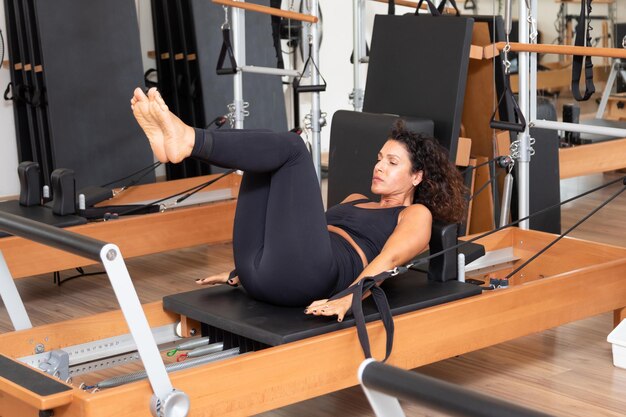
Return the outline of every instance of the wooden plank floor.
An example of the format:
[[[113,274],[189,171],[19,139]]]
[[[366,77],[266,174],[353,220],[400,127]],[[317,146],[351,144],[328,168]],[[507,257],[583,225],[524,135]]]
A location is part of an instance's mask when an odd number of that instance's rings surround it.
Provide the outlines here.
[[[557,415],[566,416],[615,416],[626,415],[626,370],[613,368],[610,346],[605,340],[612,327],[612,315],[605,314],[509,342],[421,368],[417,371]],[[195,289],[194,279],[232,268],[232,247],[225,244],[208,247],[198,247],[128,260],[128,265],[142,302],[155,301],[167,294]],[[105,276],[93,276],[69,281],[58,287],[52,284],[51,274],[16,281],[34,325],[54,322],[111,310],[118,308]],[[262,414],[263,417],[286,416],[300,417],[329,415],[354,416],[374,416],[360,388],[355,387]],[[573,236],[626,247],[626,196],[622,195],[574,233]],[[563,229],[567,228],[605,198],[620,188],[616,186],[563,208]],[[562,200],[599,184],[617,178],[619,174],[607,174],[562,181]],[[412,404],[406,404],[405,412],[410,416],[438,416],[443,415]],[[11,331],[11,326],[6,311],[0,305],[0,332]],[[97,271],[98,267],[91,267],[86,271]],[[72,271],[65,271],[64,276],[70,275]]]

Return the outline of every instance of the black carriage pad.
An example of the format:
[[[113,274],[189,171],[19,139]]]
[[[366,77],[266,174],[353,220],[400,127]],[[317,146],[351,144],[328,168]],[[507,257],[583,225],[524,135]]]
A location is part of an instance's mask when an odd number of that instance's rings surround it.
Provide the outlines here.
[[[462,117],[473,25],[473,18],[442,16],[438,17],[405,15],[401,16],[376,15],[375,19],[364,100],[363,111],[377,113],[388,113],[432,119],[435,124],[435,136],[450,152],[451,160],[455,161]]]
[[[217,286],[164,297],[163,302],[165,309],[209,325],[263,344],[274,346],[307,338],[354,326],[354,320],[350,315],[341,323],[337,322],[336,318],[305,315],[302,308],[294,308],[280,307],[257,301],[249,297],[243,289],[226,286]],[[441,282],[428,281],[425,272],[409,271],[404,274],[387,280],[383,286],[388,298],[392,313],[396,315],[480,294],[482,290],[478,286],[457,281]],[[377,320],[379,316],[370,297],[364,301],[364,314],[367,322]]]
[[[71,387],[50,376],[43,375],[42,373],[38,372],[26,365],[10,359],[4,355],[0,355],[0,377],[12,382],[19,386],[40,396],[47,396],[73,390]]]
[[[335,113],[332,120],[330,142],[328,185],[328,207],[338,204],[349,195],[353,193],[360,193],[372,198],[376,197],[370,192],[372,174],[378,152],[387,140],[395,122],[400,118],[404,120],[409,130],[433,137],[434,125],[432,120],[413,117],[404,117],[388,114],[377,114],[340,110]]]
[[[145,136],[137,124],[129,107],[129,101],[134,89],[143,85],[143,68],[135,2],[131,0],[88,1],[82,0],[35,0],[35,9],[41,44],[49,117],[51,149],[54,165],[52,169],[63,167],[75,170],[77,190],[88,185],[104,184],[144,168],[153,162],[153,156]],[[141,182],[154,182],[154,174],[150,173],[143,178]]]
[[[79,225],[87,223],[86,219],[82,217],[73,215],[58,216],[53,213],[51,208],[43,206],[33,206],[27,207],[20,205],[17,200],[0,202],[0,211],[10,213],[16,215],[46,224],[59,227],[67,227]],[[5,237],[10,235],[0,231],[0,237]]]

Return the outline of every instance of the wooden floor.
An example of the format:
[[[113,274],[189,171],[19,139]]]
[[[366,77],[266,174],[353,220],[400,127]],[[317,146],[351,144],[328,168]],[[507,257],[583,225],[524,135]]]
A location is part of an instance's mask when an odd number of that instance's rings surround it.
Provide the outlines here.
[[[417,371],[444,379],[501,398],[561,416],[626,416],[626,371],[613,367],[610,345],[605,340],[612,327],[612,316],[607,314],[567,325],[421,368]],[[199,247],[129,260],[128,267],[142,302],[155,301],[167,294],[195,289],[194,279],[232,268],[232,249],[230,245],[218,245],[210,247]],[[111,310],[117,307],[111,288],[104,276],[94,276],[68,281],[60,287],[53,285],[51,275],[20,279],[17,284],[35,326]],[[263,417],[284,416],[374,416],[359,387],[349,389],[262,414]],[[626,195],[622,195],[576,231],[573,236],[626,247]],[[563,208],[562,226],[564,230],[607,197],[619,189],[621,185],[616,186]],[[607,174],[562,181],[562,199],[570,197],[598,184],[617,178],[622,174]],[[411,416],[438,416],[443,415],[406,403],[405,412]],[[11,327],[5,310],[0,305],[0,332],[10,331]],[[66,271],[63,276],[69,276],[72,271]],[[97,271],[96,266],[87,271]]]

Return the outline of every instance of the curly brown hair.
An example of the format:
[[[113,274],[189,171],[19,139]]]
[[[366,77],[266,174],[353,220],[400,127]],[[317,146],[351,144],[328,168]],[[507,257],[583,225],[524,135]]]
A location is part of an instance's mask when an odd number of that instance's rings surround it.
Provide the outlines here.
[[[423,171],[423,180],[416,188],[413,203],[421,203],[431,211],[433,218],[450,223],[460,223],[465,219],[467,207],[467,190],[462,177],[454,164],[450,161],[447,149],[440,145],[437,140],[408,130],[403,120],[397,121],[388,139],[403,143],[410,156],[413,172]]]

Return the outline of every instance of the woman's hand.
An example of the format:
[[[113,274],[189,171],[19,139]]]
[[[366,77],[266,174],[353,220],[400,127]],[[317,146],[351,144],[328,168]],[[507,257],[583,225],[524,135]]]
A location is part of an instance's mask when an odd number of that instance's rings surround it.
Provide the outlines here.
[[[196,279],[196,283],[200,285],[208,285],[227,284],[231,286],[237,287],[239,283],[239,277],[235,276],[229,279],[229,272],[223,272],[225,273],[216,274],[203,279]]]
[[[346,296],[335,300],[330,301],[326,299],[315,301],[305,309],[305,314],[329,316],[338,315],[338,322],[342,322],[345,315],[352,305],[352,296],[354,295],[350,294]]]

